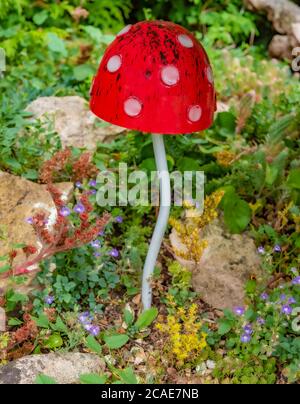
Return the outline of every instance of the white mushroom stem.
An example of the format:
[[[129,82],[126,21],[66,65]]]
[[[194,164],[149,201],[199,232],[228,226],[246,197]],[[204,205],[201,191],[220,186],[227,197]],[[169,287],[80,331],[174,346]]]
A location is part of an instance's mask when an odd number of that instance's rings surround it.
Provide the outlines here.
[[[171,200],[170,176],[168,170],[163,135],[153,134],[152,137],[156,164],[159,177],[160,197],[160,208],[158,217],[152,237],[143,270],[142,289],[142,297],[143,309],[146,310],[151,307],[152,299],[151,279],[162,242],[168,222]]]

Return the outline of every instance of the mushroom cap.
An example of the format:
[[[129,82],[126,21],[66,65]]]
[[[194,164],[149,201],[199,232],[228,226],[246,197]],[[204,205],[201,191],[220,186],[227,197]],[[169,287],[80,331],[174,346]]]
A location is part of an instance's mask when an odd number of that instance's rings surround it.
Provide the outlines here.
[[[148,132],[164,134],[175,134],[190,133],[206,129],[212,124],[214,112],[216,108],[216,101],[212,71],[207,55],[203,47],[189,31],[182,27],[171,22],[159,21],[146,21],[126,26],[109,46],[103,56],[97,74],[94,78],[91,89],[90,107],[93,113],[104,120],[122,127]]]

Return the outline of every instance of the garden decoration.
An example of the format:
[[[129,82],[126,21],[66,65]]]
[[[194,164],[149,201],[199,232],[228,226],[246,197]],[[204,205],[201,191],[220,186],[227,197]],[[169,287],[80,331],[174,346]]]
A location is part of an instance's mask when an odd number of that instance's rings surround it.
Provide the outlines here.
[[[126,26],[117,36],[107,49],[102,59],[97,73],[92,84],[90,106],[92,112],[105,121],[127,128],[152,133],[152,138],[156,163],[159,176],[160,190],[160,210],[144,266],[142,286],[142,302],[145,310],[151,306],[152,294],[150,281],[168,221],[171,199],[170,181],[163,138],[162,134],[185,134],[207,129],[212,123],[216,104],[212,70],[206,53],[202,46],[191,33],[184,28],[171,22],[159,21],[146,21]]]

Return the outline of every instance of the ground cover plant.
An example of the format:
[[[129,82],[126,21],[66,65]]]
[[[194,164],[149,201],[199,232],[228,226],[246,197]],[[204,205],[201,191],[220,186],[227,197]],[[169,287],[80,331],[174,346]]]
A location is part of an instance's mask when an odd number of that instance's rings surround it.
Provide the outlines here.
[[[66,0],[58,1],[0,0],[0,46],[5,52],[6,66],[0,78],[0,170],[48,186],[58,213],[55,237],[47,232],[47,216],[37,215],[27,218],[43,242],[43,248],[36,260],[18,261],[19,254],[32,255],[35,247],[27,244],[12,245],[9,253],[0,257],[0,280],[10,277],[12,286],[0,295],[0,306],[6,313],[7,327],[0,335],[0,366],[26,355],[54,352],[93,352],[105,361],[105,371],[100,374],[83,374],[77,383],[149,383],[300,384],[300,148],[299,75],[292,70],[290,62],[271,59],[266,49],[272,32],[264,16],[247,11],[242,1],[201,0],[163,1],[88,1]],[[98,172],[108,171],[116,173],[120,163],[127,163],[129,172],[140,169],[149,176],[155,165],[150,135],[128,130],[114,136],[109,143],[98,142],[93,152],[76,147],[64,148],[51,120],[34,120],[25,107],[38,97],[76,95],[88,99],[90,86],[102,53],[122,27],[139,19],[169,19],[190,29],[204,45],[212,63],[220,111],[211,128],[197,134],[165,138],[169,170],[205,171],[205,210],[197,220],[190,219],[194,207],[187,200],[183,207],[172,207],[168,232],[176,231],[180,237],[182,250],[173,249],[166,234],[153,279],[154,307],[141,313],[140,281],[143,265],[156,217],[156,209],[150,206],[100,207],[96,200]],[[193,288],[192,272],[184,266],[184,260],[199,263],[208,246],[202,231],[217,218],[229,234],[246,234],[253,239],[261,262],[262,275],[250,277],[244,281],[245,299],[230,309],[221,310],[208,305]],[[28,269],[33,263],[40,267],[31,295],[23,294],[16,286],[26,284]],[[71,201],[64,202],[55,184],[63,181],[73,182],[74,191]],[[58,383],[54,378],[41,374],[35,381],[41,384]],[[0,222],[0,248],[7,231]]]

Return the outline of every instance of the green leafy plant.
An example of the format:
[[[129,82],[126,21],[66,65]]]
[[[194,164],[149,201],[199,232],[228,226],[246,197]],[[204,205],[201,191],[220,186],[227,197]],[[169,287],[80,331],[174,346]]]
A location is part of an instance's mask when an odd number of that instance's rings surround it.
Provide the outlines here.
[[[57,384],[57,381],[53,378],[49,376],[42,374],[40,374],[36,377],[35,384]]]

